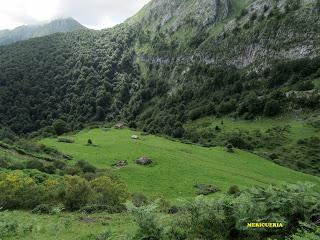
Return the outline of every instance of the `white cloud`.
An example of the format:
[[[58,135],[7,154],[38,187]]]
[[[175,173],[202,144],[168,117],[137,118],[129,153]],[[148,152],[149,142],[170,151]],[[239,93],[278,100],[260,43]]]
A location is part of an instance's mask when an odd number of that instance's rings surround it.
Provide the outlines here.
[[[22,25],[35,24],[41,22],[50,20],[61,17],[73,17],[82,24],[90,28],[99,29],[111,27],[123,21],[127,18],[133,15],[145,4],[151,0],[9,0],[1,3],[0,8],[0,29],[10,29]]]

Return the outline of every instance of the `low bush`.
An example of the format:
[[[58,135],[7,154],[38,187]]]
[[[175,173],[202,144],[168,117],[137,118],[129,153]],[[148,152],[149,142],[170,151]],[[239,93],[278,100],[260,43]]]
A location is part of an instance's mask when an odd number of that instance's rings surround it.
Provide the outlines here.
[[[59,142],[66,143],[70,143],[71,144],[75,142],[74,140],[65,138],[58,138],[57,142],[58,141]]]
[[[149,202],[148,198],[143,194],[141,193],[133,193],[132,195],[132,199],[131,199],[133,204],[137,207],[141,207],[147,205]]]
[[[137,230],[133,239],[138,240],[142,239],[155,240],[159,240],[163,239],[164,233],[164,229],[160,223],[159,224],[159,219],[155,211],[157,207],[156,205],[152,205],[140,207],[136,207],[132,204],[128,203],[127,206],[128,211],[133,215],[134,219],[138,226],[138,230]]]
[[[89,173],[94,173],[96,172],[96,168],[93,165],[86,161],[82,160],[81,160],[77,162],[76,165],[78,167],[85,173],[91,172]]]
[[[73,211],[83,208],[84,211],[92,212],[104,210],[111,213],[117,213],[125,210],[123,203],[128,199],[129,194],[125,185],[114,178],[103,176],[97,177],[90,181],[78,176],[70,176],[60,177],[56,175],[50,175],[34,170],[26,170],[22,171],[7,171],[0,172],[0,209],[30,209],[37,213],[47,213],[58,212],[65,208],[68,210]]]
[[[213,185],[199,184],[197,184],[194,186],[197,190],[197,195],[207,195],[218,192],[221,190],[219,188]]]
[[[160,239],[164,240],[171,239],[278,239],[284,239],[293,234],[292,239],[317,239],[315,232],[317,228],[318,215],[320,208],[318,200],[320,196],[315,186],[308,184],[295,185],[271,186],[264,188],[257,187],[238,192],[238,188],[234,186],[230,188],[232,193],[237,193],[236,195],[222,194],[215,198],[198,197],[194,200],[189,201],[184,204],[178,214],[174,215],[172,221],[159,221],[160,215],[157,208],[154,204],[138,208],[131,204],[128,208],[135,220],[138,226],[135,239]],[[247,227],[247,224],[253,222],[275,222],[284,224],[282,228],[262,228],[257,231],[257,229]],[[310,232],[296,232],[305,228],[306,226]]]

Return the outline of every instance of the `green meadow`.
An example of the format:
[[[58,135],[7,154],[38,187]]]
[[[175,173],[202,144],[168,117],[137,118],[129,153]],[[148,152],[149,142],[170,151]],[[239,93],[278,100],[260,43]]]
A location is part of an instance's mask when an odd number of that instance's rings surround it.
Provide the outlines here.
[[[278,165],[256,155],[245,151],[237,150],[233,153],[228,153],[224,147],[207,148],[196,145],[185,144],[162,137],[150,135],[144,136],[139,132],[126,129],[119,130],[99,128],[99,129],[84,130],[74,135],[63,136],[74,140],[74,144],[57,142],[57,138],[47,138],[39,142],[74,157],[70,164],[72,164],[79,160],[86,160],[100,169],[112,169],[128,186],[130,192],[140,192],[150,196],[155,195],[160,195],[173,200],[179,198],[187,198],[195,196],[194,184],[213,184],[225,192],[231,185],[238,185],[241,189],[253,186],[266,186],[271,184],[292,183],[309,181],[319,185],[320,179],[317,177],[298,172]],[[154,162],[152,166],[139,166],[135,162],[140,156],[149,156]],[[125,168],[115,169],[110,166],[120,160],[127,160],[129,164]],[[251,127],[266,127],[273,126],[273,122],[266,121],[263,125],[259,122],[253,123]],[[241,122],[233,122],[227,119],[224,124],[236,128],[242,126]],[[293,135],[302,126],[298,122],[293,128]],[[131,135],[138,135],[140,139],[136,140],[131,139]],[[88,138],[94,142],[92,146],[87,145]],[[309,134],[303,131],[302,135]]]
[[[320,136],[320,132],[317,132],[315,128],[302,119],[296,119],[292,117],[284,116],[274,118],[259,118],[255,120],[244,120],[228,118],[222,118],[206,117],[186,124],[186,128],[204,132],[207,131],[214,131],[214,128],[217,126],[221,127],[225,132],[231,132],[236,130],[240,130],[249,131],[256,130],[265,131],[271,128],[277,127],[281,127],[290,126],[290,130],[288,134],[288,138],[289,142],[293,142],[299,139],[308,138],[314,136]],[[223,125],[220,124],[223,122]]]

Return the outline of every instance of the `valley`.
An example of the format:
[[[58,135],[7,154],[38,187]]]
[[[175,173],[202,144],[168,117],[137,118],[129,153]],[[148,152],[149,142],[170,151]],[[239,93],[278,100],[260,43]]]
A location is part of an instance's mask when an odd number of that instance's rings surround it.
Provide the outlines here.
[[[74,136],[66,137],[72,139],[75,143],[60,143],[55,139],[43,139],[41,143],[73,157],[72,163],[81,160],[85,160],[97,167],[101,169],[110,169],[112,164],[120,160],[127,160],[129,165],[119,169],[113,170],[128,186],[130,192],[140,192],[150,196],[162,195],[169,199],[174,200],[178,198],[188,198],[196,196],[194,185],[199,184],[213,184],[223,191],[227,191],[232,185],[237,185],[241,188],[248,188],[252,186],[266,186],[272,184],[307,182],[313,182],[319,184],[319,178],[306,175],[279,166],[253,154],[236,149],[235,153],[228,153],[224,147],[206,148],[199,146],[186,144],[151,135],[143,136],[138,132],[132,131],[125,129],[120,130],[110,129],[108,130],[98,129],[92,130],[84,130]],[[149,156],[154,162],[154,166],[139,166],[134,162],[142,156]],[[95,146],[86,146],[88,138],[92,140]],[[139,140],[130,139],[133,134],[139,136]]]
[[[316,240],[320,239],[320,38],[320,0],[151,0],[136,15],[113,27],[96,31],[85,28],[73,18],[59,19],[43,25],[0,31],[0,77],[0,240],[76,239],[81,240],[213,240]],[[247,223],[282,223],[282,228],[252,228]]]

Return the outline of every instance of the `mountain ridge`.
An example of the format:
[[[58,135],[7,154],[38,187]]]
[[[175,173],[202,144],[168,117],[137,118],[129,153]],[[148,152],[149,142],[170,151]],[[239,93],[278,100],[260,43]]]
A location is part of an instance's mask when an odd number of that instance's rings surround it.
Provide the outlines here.
[[[61,19],[56,19],[49,22],[35,25],[27,25],[19,26],[11,30],[6,29],[0,31],[0,45],[6,45],[17,42],[26,40],[37,37],[41,37],[49,35],[56,33],[61,33],[70,32],[78,30],[85,29],[85,27],[83,26],[73,18],[59,18]]]

